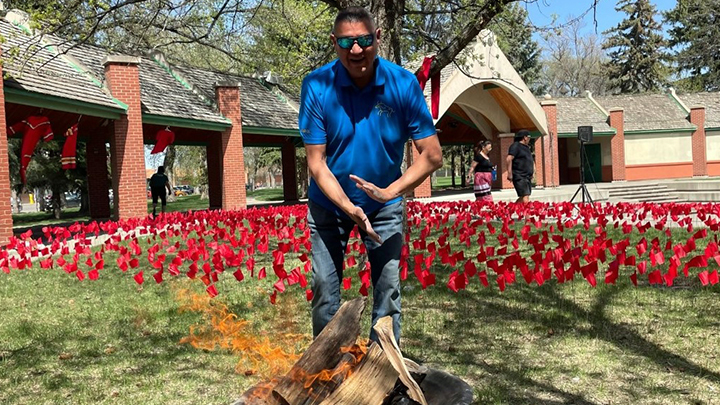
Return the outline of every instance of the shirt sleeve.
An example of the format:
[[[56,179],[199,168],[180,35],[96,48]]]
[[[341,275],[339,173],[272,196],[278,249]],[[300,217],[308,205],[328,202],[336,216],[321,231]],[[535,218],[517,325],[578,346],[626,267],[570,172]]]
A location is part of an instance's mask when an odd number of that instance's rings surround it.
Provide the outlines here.
[[[327,144],[327,134],[325,129],[322,108],[307,78],[303,82],[301,92],[301,101],[298,122],[302,139],[305,144],[315,145],[316,144]]]
[[[428,108],[422,91],[418,83],[414,81],[409,84],[409,89],[407,93],[407,101],[405,113],[407,124],[407,128],[411,139],[416,140],[422,139],[436,134],[436,129],[434,125],[432,117]]]
[[[517,157],[517,156],[519,152],[517,142],[514,142],[510,147],[508,151],[508,155],[515,157]]]

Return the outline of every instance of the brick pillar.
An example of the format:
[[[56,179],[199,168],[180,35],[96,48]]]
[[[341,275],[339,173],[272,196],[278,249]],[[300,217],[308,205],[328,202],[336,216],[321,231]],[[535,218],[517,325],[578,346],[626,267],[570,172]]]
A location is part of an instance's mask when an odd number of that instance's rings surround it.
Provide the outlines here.
[[[693,176],[695,177],[708,176],[707,165],[707,153],[706,146],[705,123],[705,108],[702,106],[692,106],[690,109],[690,122],[698,128],[692,133],[692,146]]]
[[[537,177],[543,179],[543,185],[546,187],[559,187],[559,160],[558,149],[557,126],[557,101],[551,100],[546,100],[541,102],[542,107],[546,114],[548,126],[548,134],[543,137],[540,146],[542,159],[537,163],[537,167],[542,169],[542,175]],[[538,145],[536,142],[536,154],[537,156]]]
[[[428,176],[422,183],[415,188],[413,192],[415,198],[427,198],[431,197],[432,193],[431,188],[431,176]],[[413,155],[412,161],[415,162],[419,157],[419,152],[413,142],[412,149],[412,157]]]
[[[612,137],[611,142],[612,168],[612,180],[613,182],[626,180],[626,176],[624,132],[624,110],[621,108],[613,108],[609,110],[609,125],[616,129],[616,134]]]
[[[232,122],[232,126],[221,133],[220,154],[221,174],[222,208],[226,210],[246,209],[245,169],[244,165],[242,129],[241,119],[240,86],[239,82],[222,82],[215,85],[216,97],[217,104],[221,113]]]
[[[223,195],[222,184],[222,157],[221,136],[216,132],[214,132],[208,136],[209,141],[206,147],[207,159],[207,165],[209,206],[210,209],[221,209],[223,201],[222,200]]]
[[[105,133],[95,133],[90,136],[86,143],[87,180],[90,214],[91,218],[108,218],[111,216],[110,203],[108,192],[109,187],[107,163],[107,158]],[[112,130],[112,125],[107,125],[108,130]]]
[[[546,186],[545,175],[544,171],[545,167],[544,162],[543,143],[545,136],[540,136],[534,140],[534,165],[535,171],[534,175],[537,185],[544,187]]]
[[[289,138],[283,143],[281,152],[282,154],[282,165],[283,185],[284,201],[298,201],[298,195],[297,172],[296,148],[291,139]]]
[[[118,219],[124,219],[147,216],[146,180],[145,173],[144,148],[141,108],[141,97],[139,77],[139,58],[119,55],[109,55],[104,59],[105,75],[110,91],[115,98],[127,105],[127,114],[114,122],[114,130],[110,139],[111,153],[112,179],[114,199],[114,217]]]
[[[507,160],[508,152],[510,147],[513,143],[515,134],[511,133],[507,133],[498,135],[499,141],[499,160],[497,165],[498,167],[498,179],[500,183],[502,189],[509,189],[513,188],[512,182],[507,180],[508,170]]]
[[[4,92],[4,85],[0,79],[0,245],[5,245],[9,240],[12,235],[12,211],[11,200],[12,196],[10,184],[9,162],[8,155],[7,128]]]

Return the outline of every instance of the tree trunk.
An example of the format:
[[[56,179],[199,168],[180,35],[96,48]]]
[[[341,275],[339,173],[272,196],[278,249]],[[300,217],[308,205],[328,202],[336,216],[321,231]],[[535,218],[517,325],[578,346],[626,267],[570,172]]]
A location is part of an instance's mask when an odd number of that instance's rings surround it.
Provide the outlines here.
[[[165,172],[166,176],[168,176],[171,186],[175,186],[174,170],[175,160],[176,154],[175,145],[168,145],[166,149],[166,153],[164,159],[163,165],[165,168]]]
[[[79,212],[82,214],[89,213],[89,193],[87,189],[87,184],[86,187],[82,187],[81,189],[80,196],[80,201],[81,203]]]
[[[455,160],[456,154],[455,147],[451,147],[451,174],[452,184],[451,182],[453,189],[456,185],[455,174],[455,168],[456,170],[455,164]]]
[[[309,182],[309,172],[306,156],[299,156],[298,154],[297,161],[298,171],[297,171],[299,190],[299,198],[307,198],[308,194]]]
[[[402,21],[405,5],[405,0],[372,0],[370,10],[377,22],[377,26],[381,31],[381,37],[379,53],[380,56],[399,65],[402,63],[401,52],[401,39]]]

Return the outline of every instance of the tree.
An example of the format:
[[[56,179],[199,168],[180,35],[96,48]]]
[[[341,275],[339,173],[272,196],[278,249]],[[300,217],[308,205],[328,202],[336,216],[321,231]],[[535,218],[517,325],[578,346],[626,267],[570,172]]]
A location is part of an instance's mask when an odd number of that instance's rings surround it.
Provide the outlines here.
[[[65,192],[81,192],[87,196],[87,165],[84,153],[77,153],[77,168],[70,170],[64,170],[61,166],[61,153],[63,142],[52,141],[46,143],[42,142],[37,147],[27,170],[26,179],[27,177],[26,187],[30,189],[42,189],[49,190],[52,194],[51,205],[55,218],[59,220],[63,202],[63,196]],[[85,150],[84,145],[79,141],[77,150]]]
[[[434,75],[455,59],[497,15],[503,12],[508,5],[520,0],[398,0],[374,1],[327,0],[302,2],[310,7],[301,8],[301,1],[251,2],[240,0],[181,0],[170,2],[159,0],[118,0],[96,1],[57,0],[52,2],[18,1],[9,6],[22,8],[30,12],[37,26],[47,33],[57,34],[65,40],[100,44],[112,50],[136,53],[140,50],[157,49],[164,51],[170,60],[175,61],[187,54],[186,49],[204,49],[205,60],[220,56],[238,71],[257,70],[257,54],[250,51],[254,32],[266,7],[283,7],[287,4],[292,11],[322,9],[321,4],[329,5],[329,11],[353,5],[366,5],[376,15],[378,26],[385,32],[380,55],[396,62],[410,60],[406,57],[419,51],[437,54],[429,72]],[[307,53],[317,55],[321,53],[317,45],[327,49],[328,40],[321,44],[308,46]],[[434,20],[435,29],[430,31],[425,29]],[[299,36],[315,42],[314,35]],[[406,38],[419,38],[422,42],[413,42]],[[287,47],[277,50],[281,53],[293,48]],[[183,52],[170,52],[179,49]]]
[[[604,95],[608,89],[608,80],[602,64],[605,60],[600,42],[596,35],[582,35],[580,31],[584,25],[578,20],[570,20],[563,30],[557,29],[545,34],[545,51],[542,64],[541,82],[552,96],[580,96],[587,90],[598,95]]]
[[[546,90],[539,81],[541,73],[541,67],[540,62],[541,50],[538,43],[532,38],[533,28],[528,22],[528,13],[520,4],[512,4],[492,22],[489,28],[496,34],[499,46],[515,69],[534,94],[539,95],[543,94]]]
[[[665,21],[673,27],[669,31],[669,45],[676,50],[672,57],[676,74],[679,78],[678,84],[686,90],[693,91],[713,91],[720,90],[720,35],[720,0],[679,0],[674,9],[665,13]]]
[[[657,90],[664,84],[667,70],[663,63],[663,56],[661,49],[666,44],[660,32],[661,28],[660,22],[655,21],[656,7],[647,0],[619,0],[615,10],[628,14],[626,18],[613,28],[604,32],[608,37],[604,43],[602,48],[612,50],[609,54],[610,59],[606,64],[605,68],[610,79],[610,85],[613,90],[622,93],[634,93]]]

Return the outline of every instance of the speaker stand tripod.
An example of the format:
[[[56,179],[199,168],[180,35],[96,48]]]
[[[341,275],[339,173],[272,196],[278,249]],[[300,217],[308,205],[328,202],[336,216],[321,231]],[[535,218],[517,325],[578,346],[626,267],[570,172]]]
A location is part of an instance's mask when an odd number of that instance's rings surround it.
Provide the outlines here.
[[[593,200],[586,186],[585,181],[585,167],[586,161],[585,142],[580,141],[580,184],[570,201],[572,204],[580,192],[582,196],[582,203],[593,203]]]

